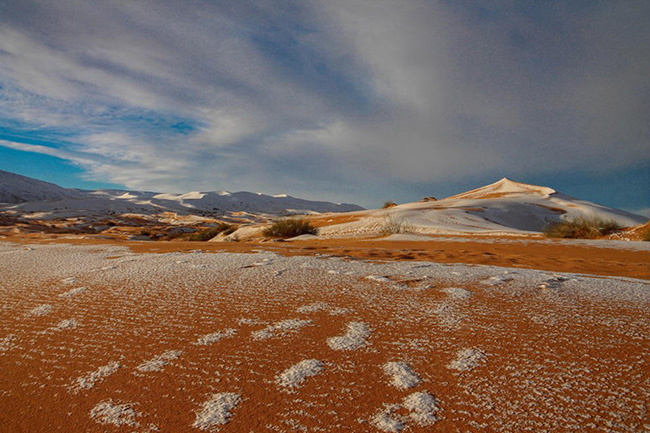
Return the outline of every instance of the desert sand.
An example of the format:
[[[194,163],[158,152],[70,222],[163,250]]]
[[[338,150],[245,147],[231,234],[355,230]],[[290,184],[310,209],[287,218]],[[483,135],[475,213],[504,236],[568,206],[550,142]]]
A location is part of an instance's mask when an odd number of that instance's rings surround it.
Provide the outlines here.
[[[649,252],[633,242],[592,244],[506,239],[416,241],[398,240],[324,240],[254,243],[132,242],[98,239],[57,239],[35,236],[6,238],[0,243],[1,273],[0,357],[4,369],[0,377],[0,422],[6,431],[122,432],[185,431],[263,432],[324,431],[392,432],[457,431],[644,431],[650,427],[647,405],[650,398]]]

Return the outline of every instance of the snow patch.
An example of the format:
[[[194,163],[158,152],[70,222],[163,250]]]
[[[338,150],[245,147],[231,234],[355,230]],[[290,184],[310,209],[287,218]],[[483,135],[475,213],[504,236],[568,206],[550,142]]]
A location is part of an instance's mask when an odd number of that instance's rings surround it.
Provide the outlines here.
[[[460,371],[468,371],[472,370],[480,365],[486,355],[482,350],[475,348],[466,348],[458,352],[456,359],[449,364],[448,368]]]
[[[421,377],[414,371],[410,365],[405,362],[389,362],[384,364],[382,368],[385,374],[391,377],[391,385],[401,390],[405,390],[419,385],[422,381]]]
[[[74,393],[77,393],[83,390],[87,390],[93,388],[96,383],[100,382],[117,371],[122,365],[118,362],[113,362],[101,367],[85,376],[76,379],[70,390]]]
[[[61,294],[59,294],[59,297],[63,298],[67,298],[75,296],[87,290],[87,288],[85,287],[79,287],[70,290]]]
[[[146,361],[139,365],[136,369],[141,372],[153,372],[162,371],[163,367],[168,364],[172,361],[177,359],[184,353],[180,350],[169,350],[159,355],[158,355],[150,360]]]
[[[448,294],[451,298],[456,299],[467,299],[471,297],[472,293],[466,289],[453,287],[448,287],[441,290],[445,293]]]
[[[328,338],[327,343],[333,350],[354,350],[368,344],[367,339],[372,333],[371,328],[366,323],[360,322],[350,322],[347,326],[347,331],[345,335]]]
[[[76,328],[79,324],[77,320],[73,318],[69,319],[62,320],[56,327],[50,328],[55,331],[61,331]]]
[[[54,310],[53,309],[52,305],[46,304],[37,307],[31,310],[30,311],[27,315],[30,316],[43,316],[48,314],[52,312]]]
[[[438,411],[440,410],[437,399],[431,394],[426,391],[414,393],[406,397],[403,401],[403,406],[410,411],[410,418],[421,426],[428,426],[432,425],[440,419],[437,416]]]
[[[104,400],[91,409],[90,415],[92,419],[101,424],[111,424],[117,426],[127,425],[133,427],[138,427],[139,423],[136,421],[136,417],[142,415],[131,407],[135,404],[132,403],[116,404],[111,400]]]
[[[291,388],[296,388],[302,386],[306,378],[318,375],[324,370],[324,362],[314,359],[307,359],[309,360],[304,360],[290,367],[278,376],[276,378],[276,382],[281,386]]]
[[[292,331],[296,331],[312,323],[312,320],[288,319],[271,325],[261,330],[252,333],[252,338],[255,340],[261,340],[268,339],[279,336],[284,336]]]
[[[212,395],[211,399],[203,403],[201,411],[197,413],[196,419],[193,425],[193,427],[203,430],[210,430],[212,427],[228,423],[230,417],[232,416],[231,411],[237,407],[242,400],[240,395],[235,393],[218,393]]]
[[[204,345],[206,346],[219,341],[225,338],[230,337],[236,334],[238,330],[230,328],[223,331],[207,334],[199,338],[194,344],[197,345]]]

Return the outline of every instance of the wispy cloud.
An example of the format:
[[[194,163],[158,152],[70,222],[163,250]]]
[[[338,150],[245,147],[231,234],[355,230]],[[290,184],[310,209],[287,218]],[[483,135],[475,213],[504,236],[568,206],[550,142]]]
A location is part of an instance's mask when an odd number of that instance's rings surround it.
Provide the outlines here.
[[[58,156],[85,168],[89,176],[141,189],[181,191],[189,189],[246,189],[358,201],[361,192],[372,195],[408,189],[412,184],[467,176],[549,172],[594,166],[604,169],[649,160],[650,64],[649,31],[650,5],[640,2],[579,4],[519,2],[507,8],[473,2],[449,2],[368,0],[221,2],[192,0],[180,2],[72,1],[41,2],[18,0],[0,4],[0,126],[18,136],[31,134],[43,140],[65,137],[56,148],[3,141],[0,146]]]

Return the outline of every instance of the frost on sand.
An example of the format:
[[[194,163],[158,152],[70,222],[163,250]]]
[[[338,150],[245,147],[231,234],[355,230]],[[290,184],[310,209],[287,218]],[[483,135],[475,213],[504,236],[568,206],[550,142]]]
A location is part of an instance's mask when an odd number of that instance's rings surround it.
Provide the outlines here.
[[[28,314],[28,316],[43,316],[48,314],[52,312],[54,310],[53,309],[52,305],[46,304],[37,307],[31,310]]]
[[[292,331],[296,331],[312,323],[312,321],[310,320],[288,319],[290,320],[284,320],[271,325],[263,329],[252,333],[252,338],[255,340],[262,340],[272,338],[278,336],[284,336]]]
[[[411,421],[422,427],[430,426],[436,423],[440,419],[437,415],[440,409],[437,399],[433,395],[426,391],[416,392],[404,398],[401,404],[396,404],[386,405],[384,409],[372,417],[371,422],[377,429],[387,432],[398,433],[407,427],[407,422]],[[410,412],[407,416],[396,413],[401,409],[405,409]]]
[[[389,362],[384,364],[382,368],[385,374],[389,375],[391,378],[391,385],[401,390],[405,390],[419,385],[422,381],[419,375],[414,371],[410,365],[404,362]]]
[[[482,350],[474,348],[466,348],[458,352],[456,359],[449,364],[448,368],[460,371],[468,371],[472,370],[480,365],[486,355]]]
[[[328,338],[327,343],[333,350],[354,350],[368,344],[367,339],[371,333],[371,329],[366,323],[360,322],[350,322],[347,326],[347,331],[345,335]]]
[[[111,424],[117,426],[127,425],[133,427],[138,427],[139,425],[135,418],[141,415],[133,409],[131,403],[121,404],[116,404],[111,400],[107,400],[99,403],[91,410],[90,415],[92,419],[101,424]]]
[[[307,360],[303,360],[287,369],[275,379],[280,386],[291,388],[296,388],[302,386],[306,378],[318,375],[324,370],[324,363],[318,360],[312,359]]]
[[[64,298],[69,298],[77,295],[86,291],[88,289],[85,287],[79,287],[70,290],[66,292],[59,294],[59,297]]]
[[[236,334],[237,330],[235,329],[226,329],[226,330],[205,335],[199,338],[195,344],[196,345],[206,345],[206,346],[219,341],[226,337],[230,337]]]
[[[213,394],[209,401],[204,402],[201,411],[197,413],[197,417],[193,425],[193,426],[202,430],[210,430],[213,426],[223,425],[227,423],[232,415],[230,411],[238,406],[241,401],[241,395],[234,393],[216,393],[218,394]]]
[[[97,382],[99,382],[116,372],[122,365],[118,362],[112,362],[104,366],[100,367],[96,370],[85,376],[77,378],[74,383],[71,387],[71,391],[75,393],[85,390],[93,388]]]
[[[154,372],[161,371],[165,365],[169,364],[170,361],[178,359],[182,354],[183,352],[179,350],[169,350],[139,365],[136,369],[141,372]]]

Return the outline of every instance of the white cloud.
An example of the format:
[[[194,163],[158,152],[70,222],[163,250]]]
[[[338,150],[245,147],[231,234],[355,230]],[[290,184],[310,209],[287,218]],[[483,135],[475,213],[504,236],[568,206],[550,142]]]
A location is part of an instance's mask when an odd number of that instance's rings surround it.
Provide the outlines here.
[[[36,2],[21,0],[0,5],[0,116],[17,135],[37,133],[44,141],[53,134],[67,137],[59,149],[3,142],[3,146],[58,156],[88,169],[88,175],[138,188],[177,191],[188,189],[250,189],[354,200],[367,183],[376,189],[408,189],[410,183],[434,182],[466,176],[554,172],[588,166],[617,167],[648,160],[650,69],[647,20],[650,8],[642,4],[564,5],[532,11],[516,6],[495,8],[457,2],[357,0],[258,2],[133,2],[111,1],[93,3],[72,1]]]

